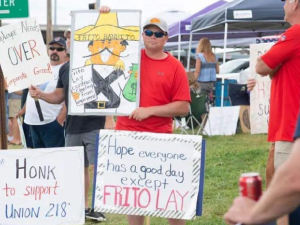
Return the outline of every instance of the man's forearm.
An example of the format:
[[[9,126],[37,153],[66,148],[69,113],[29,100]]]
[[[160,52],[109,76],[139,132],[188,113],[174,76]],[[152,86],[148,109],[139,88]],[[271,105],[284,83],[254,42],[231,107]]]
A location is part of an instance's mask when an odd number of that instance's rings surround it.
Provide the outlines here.
[[[152,110],[152,116],[163,117],[168,117],[183,116],[187,115],[189,111],[189,107],[190,103],[187,101],[177,101],[167,104],[168,105],[156,106],[150,107],[149,110]]]
[[[114,117],[112,116],[106,116],[105,126],[104,129],[115,129],[115,124],[116,126],[114,119]]]
[[[275,219],[290,212],[297,207],[300,203],[300,168],[299,164],[300,156],[300,139],[297,139],[293,146],[293,149],[291,154],[287,161],[279,168],[274,177],[269,187],[266,192],[262,197],[254,208],[252,212],[252,219],[253,223],[258,224]]]
[[[61,104],[64,100],[64,94],[62,90],[58,90],[56,89],[55,91],[48,93],[43,92],[39,93],[39,99],[43,100],[51,104]]]
[[[269,77],[272,79],[278,71],[280,67],[280,65],[278,66],[273,70],[269,73]]]
[[[106,116],[106,123],[107,121],[110,122],[114,122],[114,117],[112,116]]]
[[[266,76],[270,74],[270,73],[274,70],[267,66],[264,61],[263,61],[261,57],[259,57],[257,58],[256,67],[256,73],[262,76]]]

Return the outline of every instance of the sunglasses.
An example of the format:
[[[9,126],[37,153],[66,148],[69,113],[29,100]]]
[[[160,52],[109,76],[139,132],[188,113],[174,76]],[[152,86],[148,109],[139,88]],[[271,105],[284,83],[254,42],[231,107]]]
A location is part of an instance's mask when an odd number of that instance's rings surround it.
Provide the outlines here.
[[[154,32],[150,30],[145,30],[144,32],[146,36],[150,37],[154,34],[156,38],[162,38],[162,37],[167,35],[167,33],[165,32],[159,32],[161,31]]]
[[[61,47],[54,47],[50,46],[49,48],[51,51],[58,50],[56,51],[61,52],[65,50],[65,48]]]

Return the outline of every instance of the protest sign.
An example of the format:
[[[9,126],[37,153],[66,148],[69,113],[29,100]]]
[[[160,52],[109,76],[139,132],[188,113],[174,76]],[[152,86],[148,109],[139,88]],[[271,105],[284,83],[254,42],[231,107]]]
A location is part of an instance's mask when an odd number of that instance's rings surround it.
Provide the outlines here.
[[[237,124],[239,116],[240,108],[240,106],[232,106],[228,107],[211,107],[209,110],[209,116],[207,121],[205,125],[205,132],[209,135],[232,135],[236,133]]]
[[[70,70],[69,109],[68,113],[71,115],[128,115],[139,106],[139,91],[140,37],[140,25],[141,11],[137,10],[113,10],[109,13],[100,13],[97,11],[72,11],[71,51],[72,53],[70,60]]]
[[[44,149],[0,151],[0,224],[11,225],[57,225],[62,224],[67,225],[80,224],[84,224],[85,213],[84,212],[84,165],[83,147],[71,147],[69,148],[52,148]]]
[[[97,99],[97,96],[94,87],[93,79],[90,75],[92,70],[91,66],[85,66],[87,67],[78,68],[73,70],[72,73],[71,80],[72,78],[72,85],[73,83],[71,90],[73,97],[76,103],[76,105],[80,106],[93,100]]]
[[[268,132],[269,111],[270,105],[270,99],[271,81],[269,76],[261,76],[257,74],[255,69],[256,63],[257,58],[262,55],[272,47],[273,43],[265,43],[263,44],[258,44],[250,45],[250,63],[251,77],[256,80],[256,84],[250,95],[250,112],[251,134],[269,133]]]
[[[202,136],[191,135],[157,134],[152,133],[132,132],[101,130],[99,140],[98,158],[94,194],[94,207],[96,211],[132,215],[142,215],[181,219],[193,219],[196,214],[196,208],[199,188],[200,172],[203,168],[200,165],[202,146]]]
[[[0,62],[9,92],[13,92],[27,88],[32,84],[34,85],[38,85],[54,79],[52,73],[48,55],[46,49],[40,29],[39,25],[35,19],[31,18],[6,26],[0,28]]]

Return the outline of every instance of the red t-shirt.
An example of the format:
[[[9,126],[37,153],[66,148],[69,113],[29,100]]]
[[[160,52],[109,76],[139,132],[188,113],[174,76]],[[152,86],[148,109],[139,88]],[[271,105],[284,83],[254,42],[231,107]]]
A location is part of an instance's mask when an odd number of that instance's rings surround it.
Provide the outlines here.
[[[178,60],[168,53],[168,55],[165,59],[159,60],[152,59],[147,56],[144,49],[141,52],[141,63],[140,86],[140,107],[146,107],[166,105],[166,104],[177,101],[190,101],[190,93],[187,76],[184,68]],[[142,121],[138,121],[134,119],[131,119],[127,116],[121,116],[117,118],[116,130],[140,131],[162,133],[172,133],[172,118],[168,117],[160,117],[152,116]]]
[[[268,137],[268,141],[272,142],[277,141],[288,141],[292,142],[300,105],[300,25],[294,25],[281,35],[278,42],[265,54],[262,56],[262,60],[272,69],[276,68],[279,64],[282,64],[272,80],[271,87],[269,124]]]

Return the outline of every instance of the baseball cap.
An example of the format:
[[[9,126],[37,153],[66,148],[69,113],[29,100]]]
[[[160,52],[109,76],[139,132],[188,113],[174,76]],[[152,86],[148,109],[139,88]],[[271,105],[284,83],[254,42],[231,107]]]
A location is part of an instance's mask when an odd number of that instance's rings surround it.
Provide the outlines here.
[[[59,37],[57,37],[53,38],[53,40],[48,44],[50,45],[55,43],[59,44],[65,48],[66,48],[66,42],[63,38]]]
[[[157,17],[155,17],[147,19],[143,27],[144,30],[146,26],[152,25],[156,26],[162,30],[163,31],[168,33],[168,27],[166,22],[162,19]]]
[[[68,29],[64,31],[64,37],[67,38],[67,34],[70,33],[71,33],[71,28],[68,28]]]

